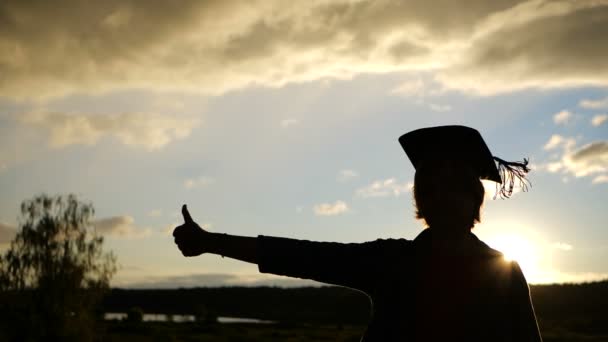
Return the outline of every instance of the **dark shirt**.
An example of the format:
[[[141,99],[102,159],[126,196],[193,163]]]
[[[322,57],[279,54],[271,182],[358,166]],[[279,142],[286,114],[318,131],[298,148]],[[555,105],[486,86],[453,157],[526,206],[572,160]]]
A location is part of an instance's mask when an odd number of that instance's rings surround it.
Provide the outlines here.
[[[362,243],[317,242],[264,236],[258,236],[258,263],[260,272],[315,280],[320,282],[349,287],[366,293],[372,301],[372,317],[361,341],[541,341],[526,281],[517,263],[505,261],[501,253],[490,248],[472,233],[456,242],[440,239],[430,227],[419,234],[413,241],[404,239],[383,239]]]

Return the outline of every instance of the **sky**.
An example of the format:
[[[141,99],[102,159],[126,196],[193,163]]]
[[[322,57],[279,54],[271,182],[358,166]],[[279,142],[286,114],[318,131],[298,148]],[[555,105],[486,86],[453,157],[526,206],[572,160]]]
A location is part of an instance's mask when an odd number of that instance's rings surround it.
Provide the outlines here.
[[[179,209],[186,202],[194,219],[209,231],[250,236],[267,235],[324,241],[361,242],[384,238],[414,238],[424,227],[415,217],[411,189],[414,171],[397,140],[401,134],[422,127],[457,124],[477,128],[494,155],[507,160],[530,159],[532,188],[507,200],[493,199],[491,183],[475,235],[520,263],[529,283],[583,282],[608,278],[608,48],[608,1],[467,1],[467,6],[452,0],[218,1],[6,1],[0,3],[0,250],[5,250],[18,229],[19,203],[40,194],[77,194],[80,200],[92,202],[97,212],[91,227],[106,237],[104,247],[117,255],[120,268],[111,285],[138,288],[238,285],[299,286],[310,282],[258,273],[257,266],[211,255],[184,259],[173,243],[172,229],[183,222]]]

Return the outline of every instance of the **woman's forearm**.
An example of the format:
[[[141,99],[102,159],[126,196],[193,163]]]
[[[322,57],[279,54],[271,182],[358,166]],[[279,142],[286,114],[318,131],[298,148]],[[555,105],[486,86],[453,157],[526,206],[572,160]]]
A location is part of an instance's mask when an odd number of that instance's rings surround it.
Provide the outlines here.
[[[247,262],[256,264],[258,263],[257,238],[253,237],[248,237],[209,232],[207,238],[207,252]]]

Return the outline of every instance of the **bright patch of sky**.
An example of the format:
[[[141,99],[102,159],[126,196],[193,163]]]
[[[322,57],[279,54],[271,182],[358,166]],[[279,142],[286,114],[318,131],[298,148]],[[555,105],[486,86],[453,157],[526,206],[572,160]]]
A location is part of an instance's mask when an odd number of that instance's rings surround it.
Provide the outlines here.
[[[507,222],[525,226],[531,232],[576,248],[552,250],[552,264],[560,273],[539,281],[578,280],[577,274],[608,274],[608,267],[603,258],[588,256],[608,254],[602,243],[607,237],[602,225],[608,218],[601,206],[607,199],[605,183],[594,184],[593,179],[606,173],[599,172],[580,177],[569,171],[549,172],[545,165],[562,159],[565,152],[558,147],[547,149],[546,145],[556,134],[574,139],[575,149],[606,138],[606,131],[588,123],[595,112],[577,106],[580,99],[597,98],[601,92],[594,90],[513,93],[490,97],[470,97],[453,91],[438,96],[433,100],[451,104],[451,112],[437,112],[414,99],[391,93],[408,75],[360,76],[348,81],[297,84],[279,88],[253,88],[202,101],[194,96],[176,96],[183,114],[170,115],[175,120],[195,118],[198,123],[188,135],[156,150],[126,144],[117,137],[107,136],[91,144],[74,144],[59,147],[53,146],[49,137],[51,128],[29,126],[8,110],[3,111],[3,130],[12,136],[12,148],[26,148],[29,152],[8,160],[0,181],[5,190],[0,197],[0,212],[3,222],[14,224],[19,201],[42,192],[59,193],[74,192],[94,202],[99,218],[115,217],[117,234],[108,238],[107,246],[115,251],[124,267],[115,281],[123,286],[150,277],[213,273],[233,273],[244,277],[256,273],[255,267],[210,256],[185,261],[173,245],[169,230],[181,222],[178,212],[181,203],[187,203],[196,220],[213,223],[211,230],[251,236],[262,234],[331,241],[361,241],[390,237],[413,238],[422,227],[413,218],[413,208],[408,186],[413,180],[413,169],[396,140],[400,135],[415,128],[446,124],[464,124],[480,129],[494,154],[511,160],[529,157],[536,170],[531,175],[531,192],[518,194],[509,200],[490,200],[486,203],[483,224],[476,230],[481,234],[495,226],[508,233],[511,228]],[[50,111],[67,110],[74,113],[105,103],[109,112],[120,110],[125,94],[118,93],[97,97],[72,97],[72,107],[66,100],[46,103]],[[133,111],[142,111],[152,97],[172,95],[135,92],[129,95]],[[566,125],[556,125],[553,116],[563,110],[577,111],[579,116]],[[280,125],[283,117],[297,117],[299,125]],[[361,196],[372,192],[388,196]]]

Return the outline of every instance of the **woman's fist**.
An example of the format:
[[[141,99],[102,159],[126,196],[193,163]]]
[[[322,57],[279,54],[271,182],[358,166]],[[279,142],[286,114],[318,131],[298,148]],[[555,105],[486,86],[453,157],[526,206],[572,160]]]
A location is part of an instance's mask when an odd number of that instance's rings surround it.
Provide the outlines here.
[[[187,209],[185,203],[182,207],[182,213],[184,220],[184,224],[175,228],[173,232],[174,240],[182,254],[187,257],[196,256],[200,255],[206,252],[205,243],[207,234],[210,234],[204,230],[195,222],[193,220]]]

